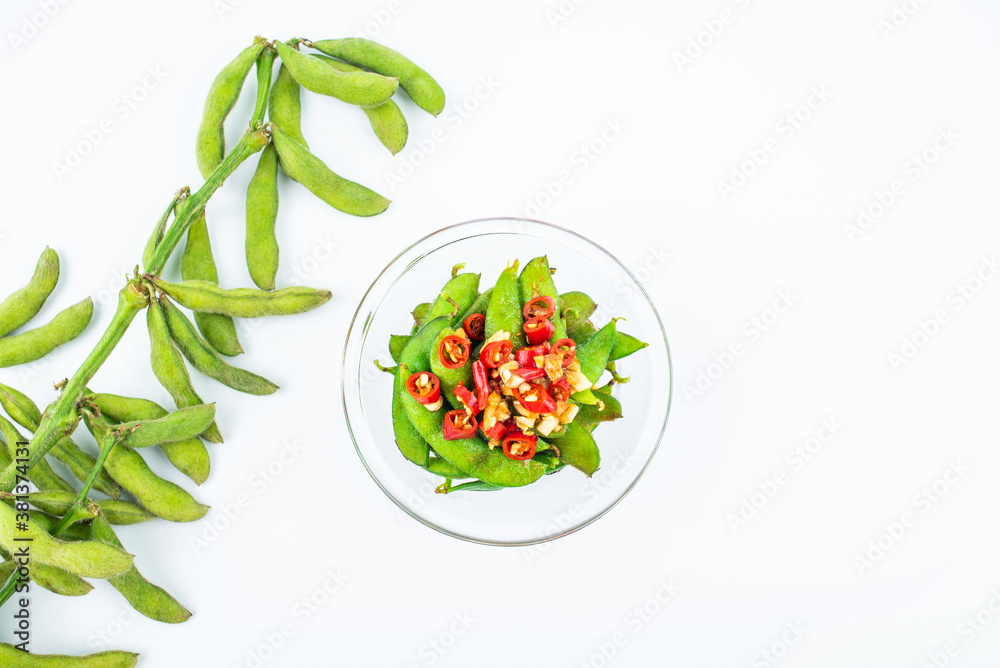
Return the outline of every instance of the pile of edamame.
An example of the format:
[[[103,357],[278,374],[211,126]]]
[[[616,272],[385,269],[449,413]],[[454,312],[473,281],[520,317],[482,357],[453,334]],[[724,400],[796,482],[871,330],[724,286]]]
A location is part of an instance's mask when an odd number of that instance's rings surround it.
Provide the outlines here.
[[[209,443],[223,442],[214,404],[203,401],[193,387],[192,371],[246,394],[266,395],[278,390],[277,385],[224,359],[243,353],[234,319],[305,313],[328,302],[331,292],[305,287],[276,287],[279,252],[275,232],[278,208],[278,171],[284,172],[334,208],[355,216],[375,216],[387,208],[390,200],[336,174],[311,152],[301,130],[300,87],[360,107],[378,138],[394,155],[407,143],[408,125],[393,96],[401,87],[421,109],[437,116],[445,105],[445,94],[431,76],[399,53],[366,39],[270,41],[259,36],[217,75],[210,88],[196,142],[196,163],[205,183],[194,193],[188,186],[178,190],[156,222],[133,276],[127,277],[111,322],[78,371],[55,387],[60,396],[43,410],[24,393],[0,383],[0,468],[0,605],[36,586],[64,596],[82,596],[94,588],[85,578],[107,580],[139,613],[159,622],[180,623],[192,614],[168,592],[142,577],[112,527],[161,519],[176,522],[198,521],[209,509],[182,487],[155,474],[142,454],[158,447],[175,468],[200,486],[210,474]],[[89,299],[66,309],[40,328],[20,330],[37,314],[58,281],[59,262],[55,252],[46,248],[29,283],[0,303],[0,368],[33,362],[78,336],[90,322],[94,307]],[[236,168],[257,152],[261,154],[246,193],[246,266],[256,288],[221,288],[206,219],[206,204]],[[149,399],[92,391],[89,385],[137,315],[145,309],[152,371],[176,407],[172,411]],[[0,665],[102,668],[135,666],[138,654],[113,651],[78,657],[27,653],[27,645],[0,644]],[[257,74],[257,95],[248,127],[239,142],[227,152],[223,129],[253,66]],[[98,444],[96,456],[71,437],[82,420]],[[178,282],[163,276],[170,256],[185,241]],[[72,482],[51,466],[49,454],[76,479]],[[20,552],[30,540],[30,557]]]
[[[617,318],[598,329],[590,320],[598,305],[583,292],[557,292],[546,256],[531,259],[518,275],[518,260],[507,266],[493,286],[480,293],[480,274],[463,273],[459,264],[433,302],[422,303],[413,310],[414,325],[410,334],[390,336],[389,349],[396,367],[377,366],[393,375],[392,418],[396,445],[407,460],[444,480],[437,492],[490,491],[527,485],[569,466],[591,477],[600,467],[600,453],[592,433],[600,423],[621,418],[622,406],[612,394],[613,385],[628,381],[616,373],[615,362],[649,345],[617,329]],[[599,386],[607,371],[611,379]]]

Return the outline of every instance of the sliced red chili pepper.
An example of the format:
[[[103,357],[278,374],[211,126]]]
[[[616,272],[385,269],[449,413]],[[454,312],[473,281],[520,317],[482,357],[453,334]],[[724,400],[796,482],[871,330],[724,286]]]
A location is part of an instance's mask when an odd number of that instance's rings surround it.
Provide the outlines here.
[[[523,324],[523,330],[526,335],[529,344],[535,346],[547,341],[551,337],[555,330],[554,324],[547,317],[539,316],[530,319]]]
[[[457,369],[463,367],[468,361],[470,354],[470,341],[463,337],[456,335],[450,335],[441,340],[438,351],[438,357],[440,362],[445,368],[452,369]]]
[[[470,415],[463,410],[453,410],[446,413],[443,426],[443,436],[445,440],[455,440],[469,438],[473,437],[478,427],[478,422],[475,416]]]
[[[523,315],[526,320],[538,317],[542,317],[549,318],[555,313],[555,306],[553,298],[548,296],[539,296],[528,301],[523,308]]]
[[[410,395],[417,401],[422,404],[432,404],[437,401],[440,396],[440,382],[438,378],[435,374],[428,372],[420,372],[410,375],[406,382],[406,387]]]
[[[496,423],[492,428],[483,430],[484,433],[490,441],[499,441],[505,434],[508,428],[504,423]]]
[[[463,325],[464,330],[470,339],[479,341],[485,339],[485,315],[481,313],[474,313],[465,318]]]
[[[572,388],[565,377],[558,380],[550,384],[549,391],[553,398],[558,402],[560,401],[565,402],[573,392]]]
[[[477,360],[473,364],[473,376],[477,394],[478,408],[477,412],[485,408],[490,390],[487,376],[485,366],[482,362]]]
[[[478,413],[480,409],[480,404],[477,396],[460,384],[454,390],[455,396],[474,414]]]
[[[512,373],[520,378],[523,382],[537,380],[546,376],[546,372],[542,369],[534,368],[517,368]]]
[[[534,413],[550,413],[556,409],[556,402],[553,398],[541,383],[535,381],[528,383],[529,389],[522,392],[519,387],[513,389],[514,396],[523,407]]]
[[[533,434],[527,434],[519,430],[515,430],[510,432],[503,437],[502,445],[504,453],[510,459],[521,461],[529,459],[534,456],[537,449],[537,436]]]
[[[482,350],[480,354],[480,361],[488,368],[497,368],[512,359],[513,344],[508,340],[502,340],[489,343]]]
[[[549,347],[547,343],[542,343],[541,345],[533,347],[524,347],[517,350],[515,354],[515,359],[521,368],[536,368],[534,358],[538,356],[543,356],[549,352]]]
[[[562,354],[562,361],[561,365],[563,368],[567,367],[572,363],[576,356],[576,343],[571,339],[565,338],[559,340],[552,345],[552,352]]]

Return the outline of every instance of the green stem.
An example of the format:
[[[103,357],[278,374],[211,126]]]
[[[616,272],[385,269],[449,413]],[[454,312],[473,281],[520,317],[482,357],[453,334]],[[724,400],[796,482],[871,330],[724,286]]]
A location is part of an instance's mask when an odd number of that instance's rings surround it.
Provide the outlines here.
[[[104,433],[100,452],[95,465],[73,503],[51,532],[54,537],[58,537],[66,528],[79,519],[75,511],[82,508],[92,487],[112,449],[123,439],[124,435],[113,429],[107,429]]]
[[[16,567],[1,590],[0,588],[0,607],[2,607],[10,598],[14,593],[17,587],[18,579],[18,573]]]

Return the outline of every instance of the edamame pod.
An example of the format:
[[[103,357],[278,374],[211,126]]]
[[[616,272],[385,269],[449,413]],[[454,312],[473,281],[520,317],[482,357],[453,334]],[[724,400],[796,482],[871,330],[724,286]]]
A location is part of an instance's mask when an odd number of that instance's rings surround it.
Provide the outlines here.
[[[577,346],[579,347],[586,343],[593,335],[597,333],[597,329],[593,324],[588,321],[586,321],[574,328],[568,330],[567,337],[573,339]]]
[[[614,361],[628,356],[644,348],[648,347],[648,343],[643,342],[636,338],[623,332],[616,332],[612,349],[609,357],[609,361]]]
[[[60,595],[67,596],[82,596],[93,590],[93,586],[78,576],[58,568],[39,563],[31,564],[30,571],[30,578],[43,588]]]
[[[275,230],[278,208],[278,189],[277,182],[278,162],[275,147],[271,143],[262,150],[256,171],[247,188],[246,201],[246,228],[245,251],[248,270],[255,284],[263,290],[273,290],[278,267],[279,251]]]
[[[509,332],[514,349],[526,346],[526,340],[522,328],[523,322],[522,311],[523,305],[521,301],[517,270],[519,265],[516,259],[512,265],[507,267],[500,275],[494,287],[486,313],[486,324],[485,335],[487,339],[499,331]]]
[[[455,368],[449,368],[442,362],[439,353],[441,344],[446,337],[456,332],[449,327],[445,327],[435,338],[429,349],[430,370],[439,378],[441,394],[454,409],[464,409],[464,405],[456,396],[454,392],[456,387],[462,385],[469,389],[474,387],[472,365],[474,360],[471,354],[472,341],[468,341],[469,349],[469,357],[461,367]]]
[[[428,314],[432,305],[430,302],[424,302],[416,306],[411,313],[414,320],[414,326],[413,324],[412,334],[416,334],[419,329],[426,322]]]
[[[541,296],[550,297],[554,303],[553,315],[549,317],[556,329],[548,341],[553,342],[566,338],[566,330],[567,324],[564,318],[560,317],[561,309],[561,300],[552,278],[547,256],[540,256],[529,261],[522,270],[519,280],[519,286],[522,305],[526,304],[533,298]]]
[[[410,341],[402,351],[393,384],[392,413],[394,434],[397,445],[405,458],[426,469],[429,464],[429,445],[413,424],[403,403],[403,395],[408,395],[405,385],[404,369],[409,369],[409,373],[429,370],[429,357],[427,351],[439,332],[448,324],[444,317],[429,321]]]
[[[59,262],[57,252],[46,246],[37,262],[33,275],[28,284],[0,302],[0,336],[4,336],[26,324],[37,314],[58,282],[59,272]]]
[[[37,563],[53,566],[83,577],[105,578],[125,572],[132,565],[133,555],[114,547],[92,541],[72,542],[65,542],[52,537],[33,520],[18,520],[16,511],[5,504],[0,504],[0,546],[13,554],[28,541],[14,540],[18,538],[30,540],[30,558]],[[19,528],[15,529],[15,524],[19,524]]]
[[[472,481],[452,486],[446,490],[442,490],[442,493],[450,493],[462,491],[498,491],[505,488],[502,486],[489,484],[479,480]]]
[[[115,445],[106,459],[105,467],[114,479],[126,490],[131,493],[142,506],[154,515],[173,522],[189,522],[199,519],[205,515],[209,507],[199,503],[181,487],[158,476],[150,469],[140,454],[133,450]],[[99,442],[103,442],[105,429],[91,419],[86,419],[87,425]]]
[[[197,136],[196,149],[197,164],[202,177],[206,179],[222,161],[225,155],[224,122],[237,101],[249,71],[268,42],[258,37],[253,44],[245,49],[219,73],[211,85],[206,100],[201,123]]]
[[[205,281],[193,280],[175,283],[154,279],[156,286],[180,304],[196,312],[227,315],[244,318],[252,318],[279,315],[289,315],[307,312],[326,303],[332,296],[331,291],[314,289],[303,287],[291,287],[273,291],[266,291],[249,288],[223,289],[213,283]]]
[[[394,362],[398,363],[403,350],[412,338],[412,335],[391,335],[389,344],[390,354]]]
[[[400,53],[367,39],[361,38],[345,38],[309,43],[312,47],[326,54],[360,67],[391,77],[398,77],[399,84],[417,105],[436,117],[445,108],[445,93],[437,82],[426,72]]]
[[[125,573],[108,578],[108,582],[119,591],[134,609],[150,619],[166,623],[180,623],[190,618],[191,613],[162,588],[151,583],[142,576],[133,564]],[[103,516],[96,516],[91,525],[91,539],[120,549],[124,549],[109,523]]]
[[[30,518],[37,522],[45,531],[51,534],[62,518],[37,510],[29,510],[28,513]],[[60,539],[70,541],[89,540],[89,526],[79,523],[75,523],[64,528],[61,534]]]
[[[176,192],[170,204],[161,216],[153,230],[143,251],[142,258],[142,263],[144,267],[148,269],[151,263],[153,255],[162,240],[165,233],[170,216],[176,208],[179,202],[186,198],[190,192],[190,188],[184,187]]]
[[[204,403],[193,388],[184,360],[170,337],[165,318],[154,298],[147,309],[147,325],[151,346],[151,364],[154,374],[162,385],[171,395],[178,408],[184,408]],[[210,442],[221,443],[223,438],[214,422],[211,427],[202,434]],[[109,468],[113,478],[117,479]]]
[[[17,666],[21,668],[134,668],[137,662],[138,654],[121,651],[107,651],[85,656],[27,654],[7,643],[0,643],[0,665],[9,666]]]
[[[279,69],[279,73],[271,87],[268,111],[270,121],[289,137],[301,144],[304,148],[308,148],[308,144],[302,134],[301,127],[301,113],[300,86],[288,69],[286,65],[282,64]]]
[[[245,370],[234,367],[225,362],[209,344],[199,335],[194,327],[184,314],[166,298],[161,296],[159,303],[164,312],[170,334],[180,350],[195,369],[227,386],[242,392],[257,395],[267,395],[277,390],[278,386],[262,377]]]
[[[600,403],[588,405],[584,404],[579,406],[579,410],[574,420],[591,432],[600,422],[611,421],[621,418],[623,414],[621,403],[611,395],[609,385],[599,389],[591,390]]]
[[[586,293],[576,291],[559,294],[560,312],[566,320],[567,331],[572,331],[584,326],[596,310],[597,304]]]
[[[373,107],[362,107],[377,138],[394,156],[405,146],[408,136],[408,126],[401,110],[393,100],[390,99],[381,104]],[[314,56],[334,69],[343,72],[357,72],[362,70],[352,65],[324,56]]]
[[[577,346],[576,360],[579,364],[581,373],[594,384],[599,381],[605,370],[615,339],[617,318],[613,318],[601,329],[584,343]]]
[[[461,327],[468,316],[477,313],[485,315],[488,306],[493,292],[493,287],[490,287],[482,293],[478,295],[472,305],[453,319],[450,326],[454,329]]]
[[[197,437],[183,441],[160,444],[160,448],[172,465],[199,485],[206,480],[210,472],[210,458],[207,448],[200,438]],[[109,394],[96,394],[86,397],[101,410],[102,414],[118,422],[126,422],[140,420],[158,419],[168,414],[167,410],[152,401]],[[108,516],[113,525],[118,523]]]
[[[272,129],[272,140],[280,158],[281,166],[287,175],[297,181],[329,205],[343,212],[360,217],[372,216],[382,213],[391,204],[389,200],[364,186],[339,176],[329,169],[324,162],[310,152],[275,125]]]
[[[298,83],[312,92],[331,96],[348,103],[363,106],[376,106],[388,100],[397,90],[399,83],[398,79],[364,71],[349,73],[336,71],[314,58],[278,41],[275,46],[284,64]]]
[[[37,489],[43,491],[63,491],[75,493],[73,487],[54,472],[47,460],[43,457],[30,469],[27,476]],[[6,445],[9,454],[12,459],[17,459],[16,450],[19,443],[25,443],[29,441],[7,420],[0,415],[0,438]]]
[[[428,322],[433,319],[442,316],[447,316],[450,321],[465,311],[477,300],[480,275],[471,273],[462,273],[456,275],[446,283],[424,316],[423,322]]]
[[[26,363],[39,359],[58,347],[74,339],[88,326],[93,314],[93,303],[90,297],[64,310],[58,314],[48,323],[37,328],[26,331],[20,334],[0,338],[0,367],[7,367]]]
[[[574,420],[564,426],[564,433],[558,441],[559,456],[561,460],[584,473],[587,477],[591,477],[598,469],[600,465],[600,453],[591,433],[586,427]]]
[[[465,473],[460,470],[447,460],[436,456],[429,456],[427,467],[427,471],[435,475],[449,479],[463,479],[467,477]]]
[[[218,276],[211,248],[204,211],[188,230],[187,241],[181,262],[181,272],[183,280],[201,280],[218,284]],[[230,317],[218,314],[195,313],[195,321],[204,338],[220,353],[227,356],[236,356],[243,352],[236,331],[235,324]]]
[[[96,506],[112,524],[123,525],[139,524],[155,517],[144,509],[129,501],[117,499],[105,499],[95,500],[88,500],[89,506]],[[28,495],[29,503],[45,510],[53,516],[63,516],[73,507],[77,492],[53,491],[51,492],[33,492]],[[52,530],[58,521],[58,517],[54,517],[50,520],[33,515],[32,517],[47,531]],[[80,538],[72,532],[77,525],[72,525],[62,534],[68,538]],[[13,505],[13,498],[8,496],[8,505]]]
[[[195,437],[207,429],[212,424],[215,414],[215,404],[203,404],[180,409],[158,419],[134,421],[122,423],[116,427],[125,435],[118,445],[135,449],[185,440]]]

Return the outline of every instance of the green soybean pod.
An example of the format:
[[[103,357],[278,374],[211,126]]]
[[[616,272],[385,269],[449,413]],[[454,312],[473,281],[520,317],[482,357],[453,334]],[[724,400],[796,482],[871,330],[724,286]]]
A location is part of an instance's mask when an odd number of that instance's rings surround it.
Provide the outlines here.
[[[196,437],[183,441],[160,444],[160,448],[172,465],[200,486],[207,479],[211,468],[209,452],[200,437]],[[110,394],[96,394],[86,397],[101,410],[102,414],[118,422],[128,422],[138,420],[158,419],[168,414],[168,411],[154,402],[144,399],[133,398]],[[120,523],[114,521],[109,515],[109,519],[113,524]]]
[[[218,284],[218,275],[212,252],[204,211],[188,230],[187,241],[181,261],[181,275],[184,280],[201,280]],[[206,340],[220,353],[227,356],[235,356],[241,354],[243,350],[238,339],[235,324],[230,317],[217,314],[195,313],[195,322]]]
[[[478,295],[478,289],[481,275],[470,273],[461,273],[452,277],[444,286],[424,317],[424,323],[438,317],[447,316],[451,320],[468,309],[475,301]]]
[[[304,54],[282,42],[278,41],[275,46],[282,61],[299,84],[313,92],[334,97],[348,103],[363,106],[376,106],[388,100],[397,90],[399,83],[398,79],[369,72],[339,72],[334,70],[310,55]]]
[[[107,651],[85,656],[51,655],[29,654],[22,651],[7,643],[0,643],[0,665],[22,668],[135,668],[139,654],[121,651]]]
[[[245,251],[248,270],[254,283],[260,288],[266,290],[274,290],[279,258],[279,250],[275,231],[278,209],[278,187],[277,183],[278,167],[277,154],[272,143],[262,150],[256,170],[248,186],[246,196],[246,228]]]
[[[202,518],[209,507],[199,503],[187,492],[177,485],[161,478],[152,471],[139,453],[126,447],[115,446],[110,452],[106,460],[105,466],[113,478],[147,510],[158,517],[174,522],[189,522]],[[105,431],[103,427],[92,420],[86,419],[88,426],[99,442],[103,442]]]
[[[89,324],[93,314],[93,301],[88,298],[58,313],[50,322],[37,328],[26,331],[20,334],[0,338],[0,367],[7,367],[22,364],[40,359],[56,348],[76,338]]]
[[[428,314],[432,305],[430,302],[424,302],[416,306],[411,313],[414,320],[414,324],[412,329],[411,334],[416,334],[420,327],[426,322]]]
[[[301,113],[300,86],[286,66],[282,64],[279,69],[279,73],[271,87],[268,109],[269,120],[288,136],[308,149],[308,144],[301,131]]]
[[[558,439],[558,446],[559,456],[562,461],[584,473],[587,477],[591,477],[598,469],[600,465],[600,453],[590,431],[584,426],[574,421],[564,426],[564,434]]]
[[[149,512],[132,502],[119,499],[89,500],[89,505],[96,506],[108,519],[113,524],[130,525],[148,521],[154,517]],[[51,492],[34,492],[28,495],[28,499],[31,504],[43,509],[55,516],[61,516],[66,514],[74,505],[77,492],[53,491]],[[51,531],[58,521],[59,517],[53,517],[51,522],[43,516],[33,516],[46,531]],[[68,538],[81,539],[78,535],[74,534],[74,529],[80,525],[73,524],[65,531],[64,536]]]
[[[588,405],[580,405],[579,410],[573,421],[592,432],[600,422],[612,421],[621,418],[623,414],[622,405],[616,398],[611,395],[609,385],[599,389],[591,390],[600,403]]]
[[[436,456],[432,456],[428,458],[427,471],[435,475],[449,479],[462,479],[467,478],[467,475],[447,460]]]
[[[225,155],[224,123],[240,94],[247,75],[268,42],[258,37],[253,44],[245,49],[218,74],[211,85],[205,103],[201,124],[198,131],[196,145],[196,155],[198,167],[203,178],[207,179],[222,161]]]
[[[28,513],[30,518],[35,521],[47,532],[51,534],[61,519],[61,517],[35,510],[29,510]],[[61,535],[61,539],[69,541],[89,540],[89,527],[81,523],[74,523],[64,529]]]
[[[82,596],[93,590],[93,586],[78,576],[58,568],[35,562],[30,569],[30,578],[43,588],[60,595],[67,596]]]
[[[4,336],[24,325],[37,314],[56,285],[59,277],[59,259],[55,251],[46,246],[38,260],[32,277],[27,285],[13,293],[0,303],[0,336]]]
[[[598,306],[589,295],[579,291],[573,291],[559,294],[560,312],[566,320],[567,331],[572,331],[585,325],[596,310]]]
[[[597,329],[593,324],[588,321],[584,321],[582,324],[573,329],[570,329],[567,333],[568,338],[571,338],[576,344],[579,347],[585,344],[593,335],[597,333]]]
[[[644,348],[648,347],[649,344],[623,332],[618,331],[616,333],[612,349],[609,358],[611,362],[628,356]]]
[[[450,493],[462,491],[498,491],[504,489],[503,486],[486,483],[480,480],[474,480],[456,485],[451,487],[442,493]]]
[[[173,199],[156,224],[144,248],[142,256],[142,265],[148,269],[151,263],[153,255],[162,240],[166,230],[169,219],[179,203],[190,194],[190,190],[187,186],[176,192]]]
[[[403,350],[412,338],[412,335],[391,335],[389,345],[390,354],[394,362],[398,363]]]
[[[464,385],[467,389],[474,388],[472,365],[474,360],[471,354],[472,341],[469,341],[469,357],[460,368],[449,368],[443,362],[440,356],[440,347],[446,337],[456,332],[449,327],[445,327],[435,338],[429,349],[430,370],[439,378],[441,394],[454,409],[461,409],[465,406],[456,396],[454,392],[459,385]]]
[[[47,460],[43,457],[29,470],[27,478],[34,484],[36,488],[42,491],[63,491],[75,493],[73,487],[54,472]],[[0,415],[0,440],[5,442],[9,454],[12,459],[17,459],[16,448],[25,446],[18,446],[18,443],[25,443],[29,441],[7,420]]]
[[[297,181],[329,205],[343,212],[360,217],[374,216],[383,212],[390,205],[390,200],[362,185],[341,177],[329,169],[324,162],[311,153],[303,146],[274,126],[272,130],[272,139],[279,156],[282,168],[288,176]]]
[[[12,553],[26,542],[15,539],[30,539],[30,558],[37,563],[53,566],[83,577],[105,578],[122,573],[130,567],[133,559],[132,555],[120,549],[92,541],[68,542],[55,539],[33,520],[17,521],[24,529],[15,527],[17,512],[6,504],[0,504],[0,546]]]
[[[580,366],[580,371],[593,383],[598,382],[603,374],[613,347],[616,334],[616,324],[617,318],[613,318],[611,321],[590,338],[582,345],[577,345],[576,360]]]
[[[151,364],[154,374],[162,385],[171,395],[179,409],[204,403],[194,390],[183,358],[170,337],[165,318],[154,299],[147,309],[147,326],[151,347]],[[215,423],[201,435],[211,442],[220,443],[224,440]]]
[[[437,318],[427,323],[410,341],[402,351],[393,384],[392,413],[394,434],[397,445],[404,457],[421,467],[427,468],[429,464],[429,445],[413,424],[403,403],[403,396],[408,394],[405,384],[404,368],[413,372],[429,370],[429,359],[427,349],[436,336],[447,324],[446,318]]]
[[[195,369],[227,386],[242,392],[257,395],[267,395],[277,390],[278,386],[262,377],[245,370],[231,366],[221,358],[215,350],[200,336],[195,328],[182,311],[166,298],[161,296],[159,303],[164,312],[170,334],[179,349]]]
[[[522,305],[527,304],[532,298],[542,296],[550,297],[554,303],[554,313],[548,319],[553,322],[555,329],[549,340],[553,342],[566,338],[567,322],[559,315],[561,311],[560,307],[561,303],[560,297],[554,283],[548,261],[547,256],[540,256],[529,261],[522,270],[519,280],[519,285]]]
[[[6,582],[10,577],[13,573],[15,566],[14,562],[10,560],[4,560],[0,565],[0,582]]]
[[[491,287],[478,295],[473,303],[465,311],[460,313],[459,315],[452,319],[451,325],[454,330],[462,326],[466,318],[473,314],[479,313],[485,315],[489,303],[492,296],[493,288]]]
[[[446,98],[444,92],[438,83],[426,72],[400,53],[367,39],[361,38],[345,38],[343,39],[325,40],[309,43],[312,47],[326,54],[360,67],[388,76],[397,77],[400,85],[417,105],[436,117],[444,108]]]
[[[519,265],[516,259],[513,264],[505,269],[500,275],[494,287],[486,313],[486,324],[485,335],[487,339],[499,331],[509,332],[514,349],[526,346],[526,339],[522,328],[523,322],[522,305],[517,271]]]
[[[381,104],[373,107],[362,107],[377,138],[394,155],[401,151],[405,146],[408,136],[408,126],[405,118],[399,107],[393,100],[390,99]],[[330,67],[341,72],[357,72],[362,70],[352,65],[324,56],[315,56]]]
[[[124,573],[110,578],[107,582],[117,589],[134,609],[148,618],[165,623],[181,623],[192,617],[190,612],[162,588],[151,583],[143,577],[134,565]],[[96,541],[124,549],[111,526],[105,518],[97,515],[91,524],[91,538]]]
[[[273,291],[267,291],[249,288],[223,289],[212,282],[193,280],[176,283],[153,279],[157,286],[170,297],[180,304],[196,312],[227,315],[244,318],[251,318],[304,313],[325,304],[332,296],[331,291],[300,287],[291,287]]]
[[[212,424],[215,414],[215,404],[203,404],[180,409],[158,419],[120,423],[119,427],[125,434],[119,445],[135,449],[185,440],[195,437],[204,431]]]

